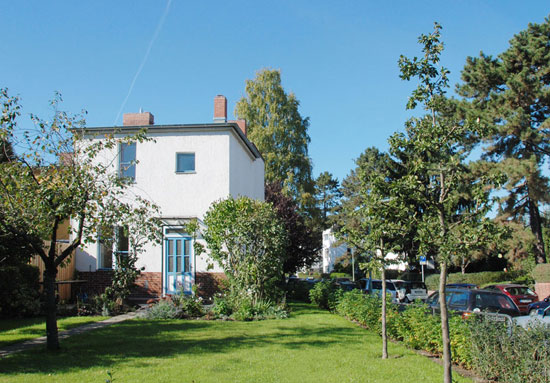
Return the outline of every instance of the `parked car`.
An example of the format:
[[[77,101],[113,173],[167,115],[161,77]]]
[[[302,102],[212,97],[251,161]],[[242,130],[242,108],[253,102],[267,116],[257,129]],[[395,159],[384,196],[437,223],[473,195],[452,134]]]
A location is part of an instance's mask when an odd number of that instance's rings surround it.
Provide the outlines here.
[[[540,309],[545,309],[545,308],[550,306],[550,295],[549,295],[541,301],[535,302],[528,305],[527,311],[529,315],[536,314],[537,310]]]
[[[485,289],[490,290],[498,291],[502,292],[511,298],[515,303],[518,307],[521,313],[525,314],[529,313],[528,308],[530,304],[538,301],[538,295],[527,287],[522,285],[516,284],[493,284],[495,285],[486,286]]]
[[[513,300],[503,293],[495,291],[463,288],[450,288],[446,290],[446,296],[448,309],[460,314],[465,317],[477,312],[485,311],[495,313],[506,314],[512,317],[520,316],[520,312]],[[439,292],[435,292],[429,296],[426,302],[433,312],[440,313],[439,300]]]
[[[428,297],[427,287],[424,282],[414,281],[404,281],[403,286],[405,289],[405,296],[402,300],[402,302],[407,303],[413,302],[418,299],[425,301]]]
[[[352,281],[348,278],[337,278],[332,280],[335,285],[344,291],[350,291],[356,289],[361,289],[360,283]]]
[[[544,324],[550,328],[550,305],[544,309],[539,309],[532,315],[521,316],[516,318],[514,318],[514,322],[518,325],[522,326],[523,328],[527,328],[531,326],[535,326],[540,324]]]
[[[451,284],[446,284],[446,288],[463,288],[474,289],[478,289],[479,287],[479,286],[475,284],[465,283],[449,283]]]
[[[404,287],[399,286],[399,282],[403,282],[404,281],[392,280],[386,280],[386,287],[387,293],[391,294],[392,302],[396,303],[401,301],[405,297],[406,291]],[[382,280],[374,279],[363,278],[360,280],[361,288],[364,292],[371,294],[376,294],[381,296],[382,288]]]

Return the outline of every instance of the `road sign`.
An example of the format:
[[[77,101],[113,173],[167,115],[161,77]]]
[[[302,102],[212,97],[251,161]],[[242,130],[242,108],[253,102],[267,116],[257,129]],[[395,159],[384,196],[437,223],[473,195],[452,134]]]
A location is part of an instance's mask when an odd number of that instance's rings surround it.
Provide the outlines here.
[[[427,263],[426,257],[424,256],[420,256],[419,259],[420,263],[419,261],[420,265],[426,265]]]

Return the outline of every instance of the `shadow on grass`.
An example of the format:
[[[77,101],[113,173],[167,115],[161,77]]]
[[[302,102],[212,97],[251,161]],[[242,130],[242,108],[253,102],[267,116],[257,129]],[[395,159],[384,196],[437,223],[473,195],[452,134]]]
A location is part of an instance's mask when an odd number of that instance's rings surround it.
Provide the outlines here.
[[[48,352],[43,348],[9,356],[0,361],[0,370],[4,374],[31,373],[61,373],[76,369],[83,369],[93,367],[109,367],[126,359],[133,359],[137,365],[148,365],[151,358],[169,358],[185,354],[193,355],[227,353],[244,349],[271,347],[286,348],[295,350],[302,348],[322,348],[338,343],[354,342],[358,331],[324,311],[305,305],[293,305],[291,318],[284,320],[249,322],[191,321],[183,320],[161,321],[133,320],[72,337],[62,343],[62,349],[56,352]]]

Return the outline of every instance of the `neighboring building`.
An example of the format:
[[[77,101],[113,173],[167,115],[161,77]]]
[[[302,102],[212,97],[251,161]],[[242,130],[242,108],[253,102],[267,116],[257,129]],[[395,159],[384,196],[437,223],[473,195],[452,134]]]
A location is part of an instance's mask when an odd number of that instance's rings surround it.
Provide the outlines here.
[[[163,241],[162,245],[149,244],[139,259],[136,266],[145,268],[138,282],[143,296],[157,296],[174,293],[182,286],[190,294],[192,285],[196,283],[207,289],[223,271],[218,267],[208,269],[212,262],[207,255],[199,256],[193,253],[193,238],[182,229],[184,224],[195,218],[201,222],[212,202],[229,197],[247,196],[259,200],[264,200],[264,162],[257,148],[246,138],[246,121],[227,121],[227,99],[223,96],[216,96],[214,103],[214,124],[154,125],[154,116],[148,112],[123,115],[123,126],[90,128],[86,130],[87,138],[100,139],[106,134],[121,136],[134,134],[147,127],[147,136],[155,140],[146,142],[120,145],[118,149],[100,154],[100,160],[109,161],[117,157],[112,170],[134,181],[128,193],[139,195],[157,204],[161,210]],[[89,287],[99,291],[110,283],[114,249],[105,247],[100,240],[95,243],[84,245],[77,251],[76,268],[81,274],[81,278],[89,281]],[[120,231],[117,238],[118,251],[123,251],[129,244]]]
[[[347,253],[351,253],[352,249],[350,249],[346,243],[341,242],[336,239],[331,228],[323,231],[322,250],[322,273],[330,273],[334,268],[336,260]],[[391,262],[385,269],[394,270],[405,271],[407,267],[407,263],[401,260],[398,254],[390,252],[386,254],[385,259]]]
[[[333,233],[332,227],[331,229],[324,230],[322,234],[323,235],[322,244],[322,272],[326,274],[330,273],[334,268],[336,260],[346,254],[346,253],[351,251],[347,246],[347,244],[338,242]]]

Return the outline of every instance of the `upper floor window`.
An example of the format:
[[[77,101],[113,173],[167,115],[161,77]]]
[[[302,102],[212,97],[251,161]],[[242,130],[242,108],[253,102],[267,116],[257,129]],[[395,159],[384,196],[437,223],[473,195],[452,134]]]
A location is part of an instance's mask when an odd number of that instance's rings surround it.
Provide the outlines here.
[[[176,173],[190,173],[195,172],[195,153],[176,153]]]
[[[120,145],[119,168],[119,173],[120,177],[131,180],[135,180],[135,173],[136,149],[136,143],[122,143]]]

